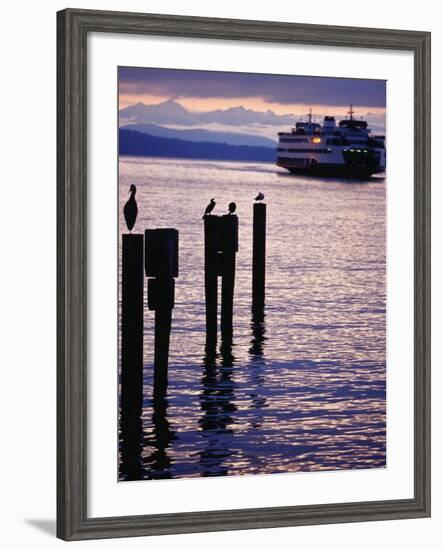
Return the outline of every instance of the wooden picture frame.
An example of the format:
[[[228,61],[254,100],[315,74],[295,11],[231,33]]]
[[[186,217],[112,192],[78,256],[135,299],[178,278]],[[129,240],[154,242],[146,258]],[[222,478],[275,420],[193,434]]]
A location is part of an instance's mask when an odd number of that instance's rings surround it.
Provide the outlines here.
[[[57,14],[57,41],[58,51],[57,74],[58,95],[57,178],[58,271],[57,278],[58,322],[57,343],[58,380],[57,387],[57,536],[66,540],[135,536],[350,522],[428,517],[430,513],[430,33],[424,32],[253,21],[67,9]],[[414,497],[410,499],[232,510],[111,517],[89,518],[87,514],[87,234],[86,219],[87,197],[87,123],[86,114],[87,92],[87,35],[93,32],[160,35],[165,36],[218,39],[412,51],[414,58],[414,113],[415,117],[414,188],[414,301],[415,305],[414,330],[415,337],[414,356]]]

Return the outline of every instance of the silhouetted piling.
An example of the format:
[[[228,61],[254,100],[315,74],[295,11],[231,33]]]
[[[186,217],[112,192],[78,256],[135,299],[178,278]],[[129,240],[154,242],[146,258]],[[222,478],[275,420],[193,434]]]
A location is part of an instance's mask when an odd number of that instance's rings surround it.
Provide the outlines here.
[[[266,203],[255,203],[253,206],[253,262],[252,285],[252,306],[253,310],[258,311],[263,309],[265,300],[265,269],[266,247]]]
[[[123,412],[128,413],[133,410],[138,411],[142,404],[143,356],[143,285],[144,281],[143,270],[143,234],[124,234],[122,244],[122,270],[121,351],[121,403]]]
[[[142,408],[143,390],[143,287],[144,280],[143,269],[143,234],[124,234],[122,240],[122,268],[121,343],[121,424],[123,451],[122,449],[123,460],[128,470],[136,469],[136,463],[139,457],[140,417]]]
[[[205,274],[205,295],[206,317],[206,348],[209,349],[216,347],[217,337],[217,319],[218,297],[218,278],[219,263],[218,259],[219,239],[219,217],[214,215],[209,215],[204,218],[205,254],[204,264]]]
[[[234,286],[235,280],[236,253],[238,250],[238,217],[235,215],[223,215],[220,220],[220,246],[222,253],[221,267],[222,275],[221,304],[221,335],[224,343],[230,343],[232,339]]]
[[[148,280],[148,309],[155,311],[155,339],[153,395],[158,398],[165,395],[167,389],[168,373],[168,364],[172,311],[174,306],[175,284],[174,277],[178,277],[178,231],[174,229],[155,229],[145,231],[145,268],[147,277],[155,277]]]

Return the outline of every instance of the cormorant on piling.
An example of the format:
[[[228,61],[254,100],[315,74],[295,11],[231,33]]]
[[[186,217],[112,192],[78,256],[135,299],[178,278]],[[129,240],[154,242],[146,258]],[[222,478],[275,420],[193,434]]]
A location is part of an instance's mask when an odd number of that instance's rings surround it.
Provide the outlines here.
[[[255,198],[254,200],[257,201],[262,201],[265,197],[265,196],[261,191]]]
[[[211,197],[210,202],[206,208],[204,213],[203,218],[203,220],[205,216],[210,215],[213,210],[215,207],[216,203],[214,198],[212,198]]]
[[[231,202],[228,207],[229,214],[234,214],[236,210],[236,204],[235,202]]]
[[[130,197],[124,206],[123,212],[125,217],[126,225],[131,233],[135,224],[138,212],[137,202],[135,201],[136,187],[133,183],[130,187]]]

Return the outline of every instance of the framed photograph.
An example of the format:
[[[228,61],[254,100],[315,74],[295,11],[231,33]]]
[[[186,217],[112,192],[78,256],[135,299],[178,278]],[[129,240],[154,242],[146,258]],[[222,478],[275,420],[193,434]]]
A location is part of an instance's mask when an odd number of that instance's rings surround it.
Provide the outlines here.
[[[58,14],[58,395],[58,495],[57,530],[59,538],[72,540],[424,517],[430,516],[430,33],[423,32],[66,9]]]

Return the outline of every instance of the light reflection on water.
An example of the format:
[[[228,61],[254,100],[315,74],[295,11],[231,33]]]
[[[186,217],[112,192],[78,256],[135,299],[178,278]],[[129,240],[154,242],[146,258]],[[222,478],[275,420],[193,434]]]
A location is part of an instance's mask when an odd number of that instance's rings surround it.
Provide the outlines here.
[[[147,479],[385,467],[386,320],[385,273],[385,180],[378,178],[364,183],[289,176],[269,164],[121,157],[120,162],[120,233],[125,232],[122,210],[131,183],[136,183],[139,214],[134,231],[157,227],[176,227],[180,234],[180,272],[176,284],[176,297],[171,338],[168,393],[164,399],[152,400],[153,362],[153,312],[145,310],[144,359],[144,401],[141,428],[142,451],[136,475],[120,463],[119,479],[143,478]],[[239,220],[240,245],[237,260],[232,347],[210,356],[205,355],[205,328],[202,213],[211,196],[217,200],[216,214],[226,213],[228,202],[236,201]],[[252,201],[259,190],[267,195],[267,259],[265,315],[251,314]]]

